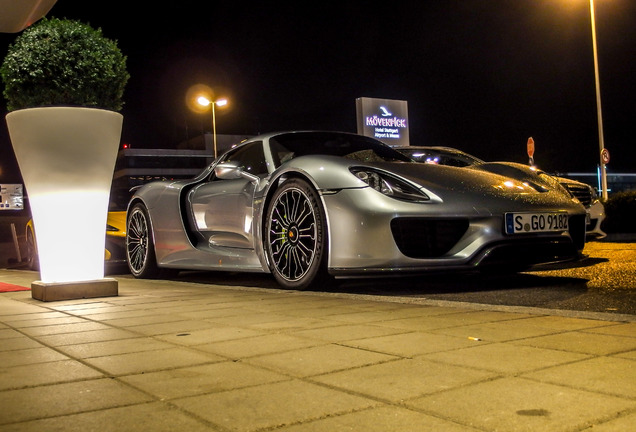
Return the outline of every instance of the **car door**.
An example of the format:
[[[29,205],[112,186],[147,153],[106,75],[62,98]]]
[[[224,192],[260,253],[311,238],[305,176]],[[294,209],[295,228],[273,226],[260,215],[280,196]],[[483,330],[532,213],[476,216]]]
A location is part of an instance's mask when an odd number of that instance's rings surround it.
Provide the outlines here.
[[[210,177],[204,182],[193,188],[188,197],[188,201],[194,228],[200,240],[200,246],[211,247],[254,248],[253,205],[256,182],[243,177],[231,179],[221,179],[211,173]],[[267,167],[261,142],[254,142],[237,148],[222,158],[221,163],[231,163],[246,172],[262,177],[267,176]]]

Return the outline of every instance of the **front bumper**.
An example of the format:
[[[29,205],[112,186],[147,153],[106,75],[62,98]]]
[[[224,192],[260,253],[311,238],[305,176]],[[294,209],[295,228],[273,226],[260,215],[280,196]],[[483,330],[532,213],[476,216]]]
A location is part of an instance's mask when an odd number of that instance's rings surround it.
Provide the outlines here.
[[[509,235],[504,233],[504,216],[505,212],[530,211],[554,211],[558,205],[548,206],[544,204],[532,207],[524,200],[502,200],[494,203],[486,202],[479,206],[461,202],[451,203],[414,203],[398,201],[385,196],[369,188],[344,190],[332,195],[323,195],[329,229],[329,272],[334,275],[366,275],[397,272],[412,272],[459,269],[470,270],[487,267],[504,266],[523,268],[538,264],[576,259],[584,246],[585,236],[585,212],[581,205],[565,201],[557,208],[569,212],[569,230],[557,233],[540,233]]]

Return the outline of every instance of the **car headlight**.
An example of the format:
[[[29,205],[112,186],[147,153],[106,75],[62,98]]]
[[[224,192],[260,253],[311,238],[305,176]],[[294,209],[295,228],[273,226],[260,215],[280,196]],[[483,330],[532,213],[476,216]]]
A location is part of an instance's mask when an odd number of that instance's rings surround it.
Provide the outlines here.
[[[418,188],[401,179],[383,172],[364,167],[353,167],[349,170],[359,179],[375,190],[385,195],[399,200],[416,202],[429,201],[430,197],[423,192]]]

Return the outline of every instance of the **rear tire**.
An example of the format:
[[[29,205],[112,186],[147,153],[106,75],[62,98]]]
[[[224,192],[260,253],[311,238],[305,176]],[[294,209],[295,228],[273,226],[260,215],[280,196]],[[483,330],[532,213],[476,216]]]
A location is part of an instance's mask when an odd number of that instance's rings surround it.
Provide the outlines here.
[[[133,276],[137,278],[147,278],[151,279],[159,277],[161,272],[157,264],[151,224],[147,210],[143,204],[138,203],[134,205],[128,213],[126,227],[126,258],[129,269]]]

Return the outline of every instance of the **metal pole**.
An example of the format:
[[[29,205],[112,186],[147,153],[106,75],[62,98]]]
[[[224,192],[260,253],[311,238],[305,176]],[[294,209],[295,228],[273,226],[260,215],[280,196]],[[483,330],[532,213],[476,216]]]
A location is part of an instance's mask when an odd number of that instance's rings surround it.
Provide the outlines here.
[[[602,156],[604,148],[604,140],[602,116],[601,101],[600,84],[598,60],[597,47],[594,4],[593,0],[590,0],[591,28],[592,32],[593,50],[594,59],[595,77],[597,112],[598,125],[599,143],[599,152],[600,164],[601,180],[602,196],[603,200],[607,200],[608,196],[607,187],[607,181],[606,168]]]
[[[215,110],[215,102],[211,102],[212,108],[212,114],[213,134],[214,155],[215,159],[217,156],[217,144],[216,131]]]

